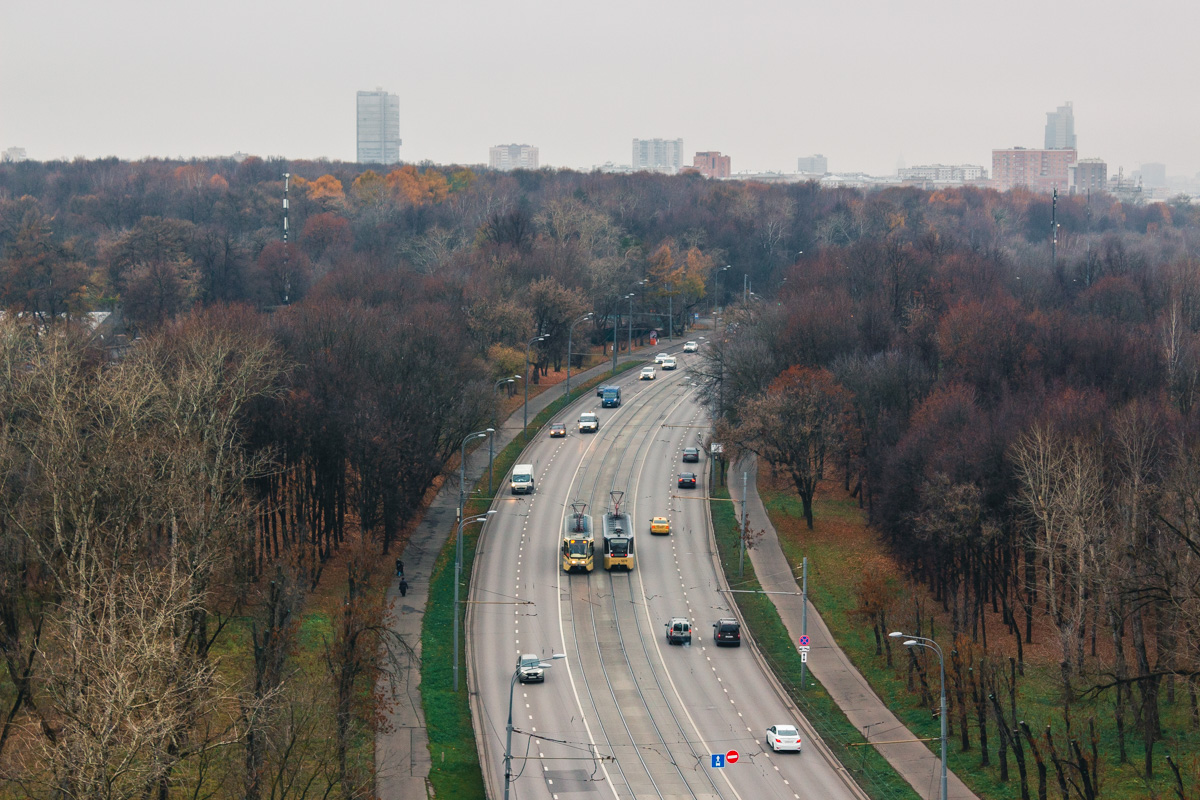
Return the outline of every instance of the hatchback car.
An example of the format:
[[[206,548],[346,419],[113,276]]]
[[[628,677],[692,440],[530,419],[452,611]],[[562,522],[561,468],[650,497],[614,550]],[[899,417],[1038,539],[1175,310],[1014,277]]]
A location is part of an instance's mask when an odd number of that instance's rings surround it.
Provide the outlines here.
[[[689,341],[684,344],[683,352],[687,353],[696,352],[698,351],[698,342],[694,341]]]
[[[698,448],[687,447],[689,448],[683,448],[682,453],[682,461],[686,463],[691,463],[698,462],[700,453]]]
[[[549,431],[549,436],[552,438],[559,438],[567,436],[566,427],[564,423],[551,423]]]
[[[723,618],[713,624],[714,631],[713,638],[716,645],[740,646],[740,624],[737,619],[729,618]]]
[[[665,358],[670,357],[668,353],[660,353],[655,356],[655,364],[661,364]]]
[[[690,621],[682,617],[675,617],[666,623],[667,630],[666,639],[668,644],[690,644],[692,639],[692,633]]]
[[[696,474],[689,472],[679,473],[678,482],[678,488],[696,488]]]
[[[801,752],[801,739],[797,728],[792,725],[771,725],[766,731],[766,743],[774,751],[790,751]]]
[[[651,366],[647,366],[641,370],[640,377],[641,380],[654,380],[656,377],[656,372],[655,368]]]
[[[661,516],[657,516],[652,518],[651,519],[650,533],[655,534],[670,534],[670,524],[668,518]]]

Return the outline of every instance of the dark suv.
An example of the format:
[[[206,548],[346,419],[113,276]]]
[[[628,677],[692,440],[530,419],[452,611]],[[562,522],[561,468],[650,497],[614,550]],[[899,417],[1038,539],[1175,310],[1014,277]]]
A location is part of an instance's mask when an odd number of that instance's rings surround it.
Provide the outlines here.
[[[719,620],[713,624],[714,632],[713,637],[715,644],[719,646],[723,645],[740,646],[740,624],[737,619],[729,618]]]

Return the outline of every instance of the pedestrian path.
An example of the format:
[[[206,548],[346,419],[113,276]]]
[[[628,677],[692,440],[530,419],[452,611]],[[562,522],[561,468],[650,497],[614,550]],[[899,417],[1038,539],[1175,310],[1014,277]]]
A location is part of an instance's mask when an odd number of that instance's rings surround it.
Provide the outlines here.
[[[403,664],[397,665],[393,683],[384,678],[379,685],[380,695],[391,699],[391,707],[385,710],[386,724],[376,738],[376,796],[381,800],[422,800],[433,796],[428,781],[431,763],[420,693],[421,632],[429,587],[428,579],[436,559],[456,525],[459,490],[456,474],[453,480],[447,480],[430,505],[400,556],[403,560],[407,587],[406,596],[401,597],[396,579],[391,580],[386,600],[393,610],[386,622],[402,643]],[[495,432],[493,447],[497,454],[522,432],[524,409],[519,407]],[[472,486],[487,474],[488,448],[484,445],[469,453],[464,467],[467,487]],[[555,385],[528,400],[528,415],[531,419],[566,393],[566,386]],[[575,387],[610,370],[611,361],[581,372],[572,372],[571,381]],[[654,356],[648,349],[619,356],[619,362],[648,360]],[[497,483],[505,476],[496,475]]]
[[[940,758],[916,738],[888,708],[837,644],[815,607],[810,603],[808,607],[808,634],[811,649],[808,664],[809,669],[856,728],[869,731],[868,740],[878,742],[908,741],[901,743],[876,745],[877,749],[923,799],[936,800],[940,795]],[[802,632],[803,598],[757,490],[755,461],[750,460],[730,468],[729,475],[740,474],[744,469],[748,475],[745,512],[756,528],[764,527],[763,536],[747,551],[763,591],[797,594],[769,594],[792,640],[797,642]],[[976,795],[951,772],[947,782],[948,800],[977,800]],[[742,498],[741,480],[729,480],[730,496],[738,503]]]

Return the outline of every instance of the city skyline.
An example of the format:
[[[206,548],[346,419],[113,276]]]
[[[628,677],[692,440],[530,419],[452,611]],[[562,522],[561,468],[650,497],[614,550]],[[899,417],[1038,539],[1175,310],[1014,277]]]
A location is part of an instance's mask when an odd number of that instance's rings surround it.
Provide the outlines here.
[[[903,164],[987,164],[991,150],[1042,144],[1047,112],[1071,100],[1081,157],[1095,157],[1131,173],[1144,163],[1163,163],[1170,177],[1200,173],[1200,152],[1193,132],[1200,126],[1200,107],[1163,76],[1192,73],[1197,60],[1189,37],[1200,17],[1194,6],[1173,0],[1139,11],[1140,28],[1155,32],[1154,59],[1116,59],[1109,50],[1124,31],[1116,2],[1050,7],[1023,0],[983,9],[935,0],[902,5],[872,0],[857,7],[803,8],[771,1],[749,10],[722,10],[716,31],[693,3],[663,2],[646,7],[622,0],[583,12],[543,1],[520,3],[523,13],[495,16],[477,1],[453,7],[411,4],[381,9],[352,1],[334,17],[301,2],[284,15],[266,3],[217,0],[200,16],[184,8],[156,7],[152,14],[130,0],[99,6],[73,2],[71,15],[51,6],[23,3],[9,10],[0,37],[0,149],[23,146],[31,159],[208,157],[240,152],[297,159],[355,160],[354,92],[379,85],[400,97],[404,162],[479,164],[495,142],[536,141],[542,165],[587,169],[606,162],[625,163],[633,137],[681,136],[691,151],[719,151],[734,156],[739,171],[793,171],[798,158],[821,152],[840,170],[890,174]],[[497,72],[538,78],[535,92],[496,91],[488,79]],[[388,44],[396,28],[454,32],[449,50],[442,36],[411,36],[401,49]],[[1062,32],[1073,40],[1103,43],[1093,48],[1066,50]],[[376,21],[367,30],[358,24],[368,10]]]

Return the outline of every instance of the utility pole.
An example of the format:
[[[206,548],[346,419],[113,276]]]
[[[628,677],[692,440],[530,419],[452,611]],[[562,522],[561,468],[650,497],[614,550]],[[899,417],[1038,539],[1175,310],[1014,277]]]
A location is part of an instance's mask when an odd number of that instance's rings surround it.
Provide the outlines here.
[[[743,576],[746,536],[747,532],[746,509],[746,499],[748,474],[745,470],[743,473],[743,486],[741,504],[741,530],[739,554],[739,577]]]
[[[288,195],[290,180],[290,173],[284,173],[283,219],[284,268],[284,305],[288,305],[290,297],[290,284],[289,251],[288,245],[289,231],[288,219],[289,209],[289,202]]]
[[[1056,259],[1057,237],[1058,226],[1056,222],[1057,188],[1055,187],[1053,191],[1052,202],[1052,267],[1056,266]]]
[[[802,636],[807,636],[807,557],[803,557],[802,564]],[[801,676],[800,685],[802,691],[806,684],[806,661],[802,660],[801,665]]]
[[[612,372],[615,377],[617,366],[617,355],[618,341],[617,336],[619,315],[614,304],[613,321],[612,348]]]

